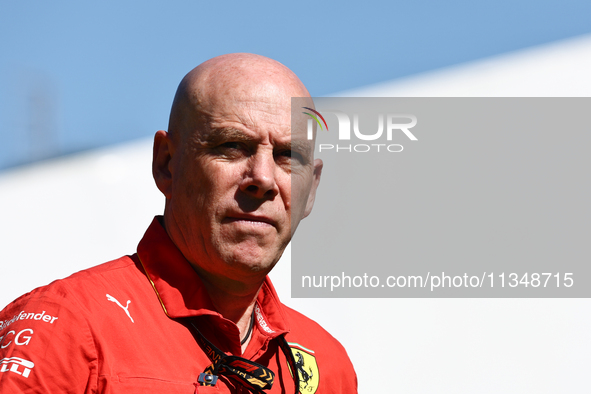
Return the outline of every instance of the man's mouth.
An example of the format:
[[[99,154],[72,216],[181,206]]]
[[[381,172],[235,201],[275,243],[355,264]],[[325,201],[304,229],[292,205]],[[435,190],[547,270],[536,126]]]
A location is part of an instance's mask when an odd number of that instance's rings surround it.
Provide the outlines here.
[[[265,216],[254,215],[246,214],[236,214],[231,216],[227,217],[223,220],[223,223],[242,223],[248,225],[260,227],[276,227],[275,221]]]

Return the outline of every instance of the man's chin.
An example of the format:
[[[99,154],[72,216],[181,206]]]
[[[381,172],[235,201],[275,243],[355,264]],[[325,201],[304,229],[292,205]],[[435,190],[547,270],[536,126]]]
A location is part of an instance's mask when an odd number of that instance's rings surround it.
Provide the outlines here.
[[[232,251],[231,257],[226,260],[233,269],[244,272],[246,275],[251,274],[257,274],[266,275],[274,266],[278,260],[277,256],[281,254],[280,252],[269,253],[269,250],[262,250],[262,248],[239,248],[236,250]]]

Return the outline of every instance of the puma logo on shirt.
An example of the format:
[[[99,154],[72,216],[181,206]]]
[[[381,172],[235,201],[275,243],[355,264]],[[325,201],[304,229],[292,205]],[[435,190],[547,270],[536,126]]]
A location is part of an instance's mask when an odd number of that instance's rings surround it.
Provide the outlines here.
[[[106,294],[107,299],[115,303],[124,310],[127,315],[130,319],[133,324],[134,322],[134,321],[130,314],[129,310],[128,309],[131,302],[130,300],[127,300],[127,303],[125,307],[123,307],[121,303],[116,299],[112,296],[108,294]]]

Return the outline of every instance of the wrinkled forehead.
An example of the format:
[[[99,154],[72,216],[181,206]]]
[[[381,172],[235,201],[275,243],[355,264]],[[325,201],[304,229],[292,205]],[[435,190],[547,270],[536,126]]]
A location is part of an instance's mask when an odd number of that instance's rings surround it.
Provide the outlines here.
[[[258,130],[270,133],[276,136],[299,138],[304,137],[305,126],[301,125],[292,129],[292,119],[301,119],[292,115],[296,109],[292,108],[292,98],[296,96],[302,96],[308,93],[288,83],[284,84],[279,84],[274,81],[254,81],[250,80],[240,84],[226,83],[216,86],[212,85],[208,86],[199,103],[198,109],[207,125],[212,128],[226,127],[233,124],[240,128],[254,131]]]
[[[281,64],[272,60],[252,55],[236,54],[212,59],[195,68],[184,77],[176,93],[170,118],[169,131],[173,135],[183,135],[190,138],[213,131],[216,128],[227,128],[233,126],[237,129],[293,137],[306,127],[299,127],[292,130],[292,97],[309,97],[309,92],[293,72]]]
[[[223,85],[219,87],[209,86],[202,96],[198,108],[199,112],[213,118],[237,116],[245,115],[254,117],[250,121],[263,120],[277,120],[289,114],[290,112],[290,97],[288,92],[280,86],[264,82],[256,84],[246,84],[231,86]]]

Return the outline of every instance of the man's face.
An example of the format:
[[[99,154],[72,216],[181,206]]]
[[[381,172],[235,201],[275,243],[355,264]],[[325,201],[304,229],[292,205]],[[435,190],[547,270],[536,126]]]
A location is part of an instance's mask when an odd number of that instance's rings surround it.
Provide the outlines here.
[[[272,89],[258,86],[256,90],[244,90],[234,95],[217,95],[202,105],[202,117],[194,131],[182,134],[171,160],[172,187],[167,209],[178,230],[178,234],[172,234],[185,257],[199,269],[211,275],[239,280],[249,276],[257,277],[268,272],[278,260],[301,219],[310,212],[320,175],[321,161],[314,162],[312,142],[291,134],[291,117],[289,101]]]

